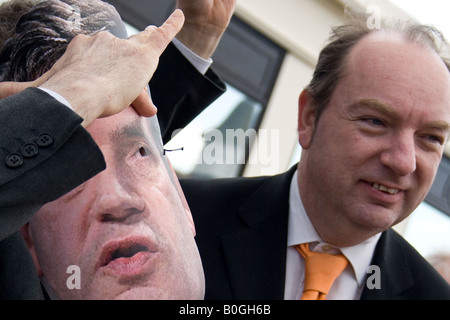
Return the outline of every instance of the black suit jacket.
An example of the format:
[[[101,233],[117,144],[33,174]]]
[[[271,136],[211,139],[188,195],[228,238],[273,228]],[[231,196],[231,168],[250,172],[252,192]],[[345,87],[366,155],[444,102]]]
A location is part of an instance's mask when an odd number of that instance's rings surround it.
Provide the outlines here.
[[[1,159],[0,164],[0,299],[39,299],[43,298],[34,264],[26,246],[18,231],[42,205],[61,196],[105,168],[105,162],[99,149],[85,129],[81,125],[82,119],[72,111],[52,98],[47,93],[35,88],[30,88],[21,93],[0,101],[0,126],[2,130],[0,137]],[[32,157],[26,157],[23,153],[26,146],[36,147],[37,154]],[[40,140],[43,134],[47,135],[47,143],[42,144]],[[15,153],[16,161],[12,163],[7,160]],[[24,162],[19,166],[14,165],[18,161]]]
[[[168,142],[175,130],[184,128],[193,119],[222,94],[226,91],[226,85],[210,68],[205,75],[200,74],[195,68],[176,48],[171,42],[160,58],[159,65],[150,82],[150,88],[153,102],[158,108],[157,116],[159,121],[162,135],[164,143]]]
[[[2,131],[0,138],[0,154],[3,158],[0,162],[0,300],[9,299],[40,299],[44,298],[35,267],[25,243],[19,232],[20,229],[43,204],[56,199],[105,169],[105,162],[101,152],[90,135],[81,125],[82,119],[72,111],[39,89],[31,88],[21,93],[0,101],[0,127]],[[226,86],[211,70],[204,76],[198,73],[173,45],[170,45],[161,58],[159,66],[150,84],[153,99],[158,108],[158,116],[165,143],[169,140],[173,129],[184,126],[202,109],[224,92]],[[29,158],[21,155],[26,146],[31,144],[37,149],[37,154]],[[18,159],[9,158],[13,153],[22,157],[23,164],[16,167],[10,165]],[[39,146],[38,140],[43,138],[42,134],[51,139],[51,143],[44,147]],[[172,115],[174,109],[179,111]]]
[[[196,239],[202,259],[206,278],[206,299],[273,300],[280,300],[284,298],[284,293],[289,205],[289,193],[291,180],[296,168],[294,167],[284,174],[267,177],[208,180],[182,180],[181,183],[194,217],[197,234]],[[361,299],[450,299],[450,287],[431,265],[423,258],[399,235],[394,230],[388,230],[382,234],[376,247],[372,264],[380,267],[381,275],[381,289],[370,290],[366,287],[363,292]]]

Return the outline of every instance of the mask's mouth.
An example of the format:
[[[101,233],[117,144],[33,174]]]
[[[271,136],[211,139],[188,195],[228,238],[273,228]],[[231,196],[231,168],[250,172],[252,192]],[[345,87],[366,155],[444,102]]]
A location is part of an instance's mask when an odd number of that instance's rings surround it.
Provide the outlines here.
[[[149,248],[144,245],[137,244],[129,246],[123,248],[119,248],[113,251],[109,260],[105,262],[109,263],[111,261],[122,258],[130,258],[140,252],[149,252]]]
[[[131,237],[118,241],[114,241],[107,243],[104,247],[100,258],[99,267],[103,267],[108,265],[114,262],[118,263],[123,262],[123,263],[132,261],[133,259],[143,255],[148,255],[156,252],[155,247],[147,238],[141,237]]]

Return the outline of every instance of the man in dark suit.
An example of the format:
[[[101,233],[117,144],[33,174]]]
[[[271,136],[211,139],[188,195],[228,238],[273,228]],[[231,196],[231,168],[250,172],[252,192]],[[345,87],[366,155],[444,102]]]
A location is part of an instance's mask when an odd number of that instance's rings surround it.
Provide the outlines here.
[[[0,87],[2,96],[8,95],[29,86],[42,86],[55,96],[61,99],[59,92],[82,118],[72,112],[68,108],[38,89],[29,89],[0,102],[5,106],[5,119],[8,125],[14,126],[17,138],[12,140],[7,134],[1,148],[6,152],[6,164],[4,170],[8,179],[2,182],[2,207],[10,207],[2,213],[0,252],[3,261],[0,268],[0,294],[2,299],[31,299],[42,298],[42,294],[33,264],[23,241],[17,231],[44,203],[54,200],[90,178],[105,168],[105,162],[101,153],[93,140],[79,124],[84,119],[83,126],[90,124],[96,117],[111,115],[123,109],[122,103],[135,93],[128,85],[124,86],[123,81],[135,84],[132,88],[139,87],[141,76],[145,74],[148,82],[156,61],[163,48],[179,29],[182,22],[179,14],[160,31],[148,31],[132,38],[141,41],[147,37],[149,42],[154,40],[157,45],[149,48],[152,60],[147,59],[140,63],[144,57],[130,55],[124,64],[111,69],[109,76],[114,86],[109,90],[96,87],[97,82],[86,80],[104,71],[103,54],[112,46],[123,46],[124,52],[128,47],[107,37],[94,37],[106,43],[91,42],[85,38],[78,41],[50,72],[32,83],[22,84],[3,83]],[[176,70],[177,65],[182,70],[190,72],[191,77],[185,73],[174,82],[165,82],[165,91],[153,90],[153,99],[160,106],[167,107],[159,110],[171,110],[169,106],[198,105],[203,106],[223,92],[225,86],[209,69],[205,75],[199,74],[181,54],[171,45],[165,54],[166,62],[162,61],[158,71],[160,79],[166,79],[163,74]],[[147,96],[141,94],[133,104],[134,108],[145,116],[153,116],[156,110]],[[69,58],[78,58],[85,46],[99,50],[90,52],[96,59],[84,69],[75,67],[75,62]],[[38,152],[47,154],[47,158],[27,156],[9,151],[16,149],[17,140],[26,146],[41,146]],[[94,95],[84,94],[85,86],[75,87],[83,90],[79,93],[68,82],[80,76],[76,71],[86,71],[83,81],[95,90],[87,90]],[[175,118],[168,117],[161,121],[167,137],[170,133],[171,124]],[[112,92],[118,93],[117,106],[108,102]],[[168,90],[180,98],[166,101]],[[59,72],[66,61],[72,68],[66,67],[63,73]],[[39,101],[38,106],[31,106],[30,101]],[[82,108],[98,104],[97,109]],[[26,183],[27,189],[21,188],[21,183]],[[115,61],[107,61],[108,67]],[[21,131],[33,131],[27,135]],[[136,72],[136,66],[143,72]],[[90,47],[92,43],[100,45]],[[71,159],[71,163],[67,164],[67,159]],[[84,66],[83,61],[77,63]],[[187,118],[191,117],[187,111]],[[121,78],[115,80],[114,76]],[[31,139],[31,143],[25,142]]]
[[[242,178],[207,181],[201,180],[182,180],[182,186],[193,214],[197,232],[196,240],[202,257],[206,280],[206,299],[300,299],[303,293],[305,278],[305,260],[295,248],[302,243],[308,243],[312,251],[343,254],[349,263],[331,286],[327,299],[450,299],[450,287],[434,268],[399,235],[391,227],[406,218],[422,202],[434,179],[450,130],[450,87],[449,62],[443,58],[450,51],[447,45],[441,47],[441,34],[431,28],[405,23],[398,26],[386,25],[379,31],[368,28],[366,17],[356,15],[347,25],[334,29],[329,43],[322,51],[312,80],[299,97],[298,135],[303,150],[300,162],[286,173],[270,177]]]

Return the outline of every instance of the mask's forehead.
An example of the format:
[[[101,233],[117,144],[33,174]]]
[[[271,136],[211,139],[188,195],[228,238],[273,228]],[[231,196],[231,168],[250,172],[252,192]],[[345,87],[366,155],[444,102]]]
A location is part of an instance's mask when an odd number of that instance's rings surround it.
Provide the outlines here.
[[[115,14],[111,14],[111,21],[112,23],[107,27],[107,31],[119,38],[124,39],[128,38],[127,30],[125,25],[118,12],[114,9]]]
[[[160,149],[162,153],[163,151],[163,145],[160,128],[157,118],[157,116],[156,115],[147,119],[149,125],[150,131],[151,134],[154,140],[156,146],[159,151]]]
[[[163,152],[163,144],[160,127],[157,117],[157,115],[156,115],[149,118],[147,118],[149,129],[150,127],[150,132],[152,136],[153,137],[157,148]],[[151,92],[149,86],[147,85],[146,87],[147,93],[150,97],[151,100]]]
[[[126,28],[123,22],[119,16],[118,19],[116,23],[107,30],[114,35],[119,38],[124,39],[128,38],[128,36]]]
[[[163,142],[160,127],[157,116],[156,114],[155,116],[148,118],[148,120],[150,131],[157,149],[160,153],[162,160],[171,180],[174,185],[178,185],[178,179],[175,174],[167,156],[165,155]],[[147,92],[151,99],[151,93],[148,85],[147,88]],[[184,198],[184,195],[179,195],[183,198]],[[182,193],[181,190],[177,191]]]

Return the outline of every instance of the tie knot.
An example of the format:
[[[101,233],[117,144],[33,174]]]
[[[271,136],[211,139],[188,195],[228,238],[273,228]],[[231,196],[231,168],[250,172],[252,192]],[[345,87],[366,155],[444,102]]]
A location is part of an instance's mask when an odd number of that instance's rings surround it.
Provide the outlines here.
[[[309,244],[301,244],[295,247],[301,255],[305,258],[305,280],[304,291],[311,291],[318,292],[319,295],[323,295],[323,299],[327,295],[334,281],[342,272],[346,268],[348,261],[344,255],[340,254],[334,254],[315,252],[309,250]]]

